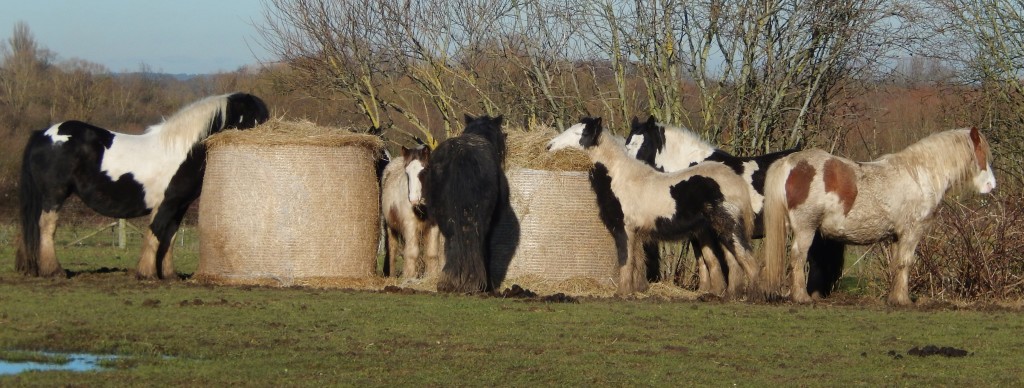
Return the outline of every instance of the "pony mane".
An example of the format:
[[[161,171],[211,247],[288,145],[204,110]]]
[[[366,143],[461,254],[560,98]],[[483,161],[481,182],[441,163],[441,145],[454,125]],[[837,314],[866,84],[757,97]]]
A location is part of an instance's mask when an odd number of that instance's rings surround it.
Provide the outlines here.
[[[207,97],[187,105],[159,124],[153,125],[146,130],[145,134],[157,134],[168,148],[189,150],[197,142],[209,136],[216,126],[220,127],[224,125],[225,116],[229,94]]]
[[[884,155],[877,160],[913,168],[919,171],[929,171],[929,176],[921,178],[929,179],[936,187],[947,186],[955,186],[970,181],[978,170],[974,144],[970,137],[970,129],[955,129],[932,134],[896,153]],[[991,150],[986,139],[981,136],[981,145],[988,161],[992,159]],[[927,169],[916,168],[923,165],[932,167]]]
[[[666,149],[671,148],[675,149],[694,150],[710,153],[715,151],[716,147],[711,144],[689,129],[687,128],[658,123],[664,130],[666,139]]]

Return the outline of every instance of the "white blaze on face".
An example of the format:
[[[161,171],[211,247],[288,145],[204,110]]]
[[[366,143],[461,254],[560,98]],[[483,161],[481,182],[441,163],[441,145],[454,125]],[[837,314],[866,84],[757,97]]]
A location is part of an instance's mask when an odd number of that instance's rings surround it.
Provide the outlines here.
[[[633,158],[636,158],[639,150],[643,144],[644,140],[644,135],[635,135],[631,137],[630,142],[626,144],[626,150],[628,155]]]
[[[408,181],[409,194],[408,195],[409,201],[414,204],[418,204],[422,202],[422,185],[419,176],[424,167],[421,161],[417,160],[413,160],[407,165],[405,169]]]
[[[52,126],[44,132],[45,135],[51,138],[52,142],[56,145],[70,140],[70,136],[66,135],[60,135],[58,132],[59,126],[63,123],[59,123]]]
[[[549,142],[547,146],[548,151],[554,151],[566,148],[571,148],[582,149],[580,142],[586,124],[578,123],[571,126]]]
[[[995,189],[996,185],[996,181],[993,173],[990,164],[986,164],[986,169],[978,174],[974,177],[974,183],[980,194],[986,194],[990,192]]]

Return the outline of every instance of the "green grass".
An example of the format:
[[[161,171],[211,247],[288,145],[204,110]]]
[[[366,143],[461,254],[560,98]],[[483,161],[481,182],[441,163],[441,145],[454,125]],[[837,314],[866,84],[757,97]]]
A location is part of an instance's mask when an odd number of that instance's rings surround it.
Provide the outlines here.
[[[32,372],[0,378],[0,385],[175,386],[247,386],[600,385],[873,385],[1021,385],[1024,378],[1017,365],[1024,358],[1023,319],[1020,311],[996,308],[961,309],[941,304],[905,309],[889,309],[873,298],[842,294],[827,302],[807,306],[637,299],[584,299],[578,304],[553,304],[488,297],[423,293],[408,295],[364,291],[247,287],[216,287],[188,282],[139,282],[121,272],[94,271],[99,267],[133,268],[136,248],[120,251],[105,242],[100,246],[60,248],[58,254],[67,269],[84,272],[70,279],[31,279],[14,273],[11,244],[0,246],[0,355],[37,350],[121,355],[101,372]],[[972,352],[965,358],[907,356],[909,348],[927,345],[952,346]],[[180,271],[195,267],[196,257],[185,245],[175,250]]]

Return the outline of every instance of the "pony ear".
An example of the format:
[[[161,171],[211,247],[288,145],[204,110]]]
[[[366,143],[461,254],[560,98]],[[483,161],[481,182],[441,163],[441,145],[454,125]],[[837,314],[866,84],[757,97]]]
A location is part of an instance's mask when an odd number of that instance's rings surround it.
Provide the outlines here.
[[[657,124],[657,121],[654,115],[650,115],[646,123],[648,125],[653,127],[654,126]]]
[[[491,120],[497,125],[500,126],[502,125],[504,120],[503,115],[500,115],[496,117]]]
[[[972,126],[970,130],[970,137],[975,146],[976,146],[981,143],[981,136],[979,131],[977,127]]]
[[[641,124],[638,117],[634,115],[632,118],[631,123],[631,128],[635,129],[639,127]]]
[[[464,114],[464,118],[465,122],[467,125],[476,119],[476,118],[472,116],[469,114]]]
[[[408,159],[410,152],[411,154],[411,149],[408,148],[404,146],[402,146],[401,149],[401,155],[404,159]]]

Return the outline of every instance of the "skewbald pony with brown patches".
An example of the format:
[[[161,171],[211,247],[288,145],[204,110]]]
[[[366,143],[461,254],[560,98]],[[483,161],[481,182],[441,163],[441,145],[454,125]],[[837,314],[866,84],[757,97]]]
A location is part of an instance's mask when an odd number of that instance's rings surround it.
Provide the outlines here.
[[[897,153],[885,155],[872,162],[856,162],[815,149],[794,153],[780,160],[769,169],[765,185],[765,286],[767,291],[782,293],[782,283],[786,272],[785,255],[787,223],[794,237],[790,251],[790,268],[792,272],[791,298],[797,302],[809,302],[811,298],[804,267],[811,244],[851,244],[864,245],[884,241],[893,242],[896,257],[890,265],[895,276],[888,298],[889,304],[906,305],[911,303],[909,295],[909,273],[915,259],[914,252],[936,207],[951,188],[966,185],[983,194],[990,192],[996,185],[991,166],[991,151],[988,143],[976,128],[945,131],[931,135]],[[829,258],[841,262],[843,257]]]

